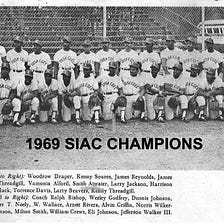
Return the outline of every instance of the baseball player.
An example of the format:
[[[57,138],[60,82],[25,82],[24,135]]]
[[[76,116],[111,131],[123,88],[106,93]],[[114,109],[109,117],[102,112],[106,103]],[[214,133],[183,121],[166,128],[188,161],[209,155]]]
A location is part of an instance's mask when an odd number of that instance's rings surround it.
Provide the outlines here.
[[[120,73],[120,77],[122,78],[126,76],[130,76],[130,65],[136,63],[134,62],[138,61],[138,54],[136,51],[132,50],[132,46],[133,42],[132,38],[128,37],[124,39],[125,49],[121,50],[117,55],[118,66],[118,70]]]
[[[173,76],[169,75],[165,77],[164,84],[164,89],[166,94],[165,101],[165,116],[166,120],[170,120],[174,119],[174,117],[179,115],[179,111],[178,110],[180,105],[181,112],[182,116],[182,121],[187,122],[186,115],[188,104],[187,98],[185,94],[186,82],[186,75],[183,75],[183,69],[182,64],[179,62],[173,66]]]
[[[104,99],[102,103],[103,115],[104,120],[111,120],[112,118],[112,111],[113,105],[118,97],[119,95],[123,95],[123,93],[122,89],[123,85],[122,81],[120,77],[116,75],[116,69],[117,67],[115,62],[109,62],[109,70],[108,74],[100,75],[101,76],[97,77],[97,81],[99,84],[100,88],[100,92],[104,95]]]
[[[39,40],[35,40],[33,44],[34,48],[34,52],[28,55],[28,65],[29,69],[33,71],[33,79],[39,83],[40,81],[40,83],[44,82],[44,73],[47,68],[51,69],[51,60],[49,54],[46,53],[42,51],[42,44]]]
[[[16,94],[16,86],[14,82],[10,80],[9,74],[10,70],[9,63],[4,61],[1,66],[1,70],[0,89],[0,126],[3,122],[3,115],[10,115],[12,108],[14,112],[14,123],[12,123],[16,126],[20,126],[20,125],[17,121],[18,116],[19,114],[20,108],[15,106],[14,103],[13,99]],[[4,114],[4,107],[8,107],[9,108],[7,114]]]
[[[100,76],[98,75],[102,75],[106,74],[107,75],[109,67],[108,68],[109,62],[117,61],[116,55],[117,57],[117,55],[115,51],[109,48],[110,46],[110,42],[109,38],[103,38],[102,43],[102,49],[100,50],[96,53],[96,58],[95,69],[96,77]]]
[[[18,85],[18,84],[21,80],[22,83],[24,81],[25,73],[25,69],[27,69],[28,53],[24,50],[22,49],[23,41],[21,37],[17,36],[14,39],[14,48],[7,52],[6,56],[6,60],[9,62],[11,71],[10,72],[10,79]]]
[[[175,40],[172,36],[168,36],[166,39],[166,42],[167,48],[166,48],[162,51],[160,56],[161,56],[162,67],[166,75],[168,74],[168,75],[172,73],[172,69],[176,63],[180,62],[181,59],[183,54],[183,50],[182,50],[178,48],[174,47]]]
[[[219,75],[222,79],[223,77],[223,60],[224,62],[223,56],[222,54],[214,49],[214,42],[212,38],[208,38],[205,40],[206,50],[202,51],[201,57],[202,65],[204,70],[201,74],[201,76],[205,77],[206,75],[206,70],[210,68],[215,69],[218,76]]]
[[[183,66],[183,70],[185,74],[189,74],[189,73],[185,71],[190,70],[191,70],[191,65],[193,64],[197,64],[201,63],[201,53],[197,50],[195,49],[196,43],[197,43],[195,38],[191,37],[190,37],[186,39],[187,50],[184,51],[180,60],[182,62]]]
[[[155,51],[153,51],[154,41],[153,39],[149,38],[147,38],[145,43],[146,49],[146,50],[139,54],[138,60],[141,64],[142,65],[141,69],[142,69],[141,75],[146,76],[144,77],[150,76],[151,68],[152,64],[160,64],[161,62],[161,60],[159,54]]]
[[[74,103],[75,105],[77,100],[75,98],[76,94],[75,89],[75,79],[72,79],[72,76],[71,71],[67,70],[64,70],[62,74],[62,78],[63,76],[62,82],[58,82],[58,95],[59,93],[58,99],[59,103],[58,104],[59,107],[58,108],[59,116],[63,118],[61,119],[66,122],[71,120],[74,113]],[[70,101],[69,105],[65,102]]]
[[[57,123],[56,116],[58,112],[58,84],[57,80],[53,78],[53,74],[52,70],[48,69],[46,69],[44,73],[44,79],[43,81],[38,83],[38,89],[40,97],[40,111],[39,115],[40,119],[41,122],[45,122],[48,121],[48,114],[50,111],[51,109],[51,122],[53,123]],[[46,106],[44,105],[49,105],[48,108],[43,108]]]
[[[206,71],[206,76],[200,84],[199,93],[203,97],[202,101],[202,105],[206,105],[213,101],[217,101],[218,103],[218,109],[219,114],[218,119],[223,121],[224,120],[223,101],[223,83],[221,78],[216,76],[216,70],[212,68],[208,68]],[[204,109],[202,106],[200,109],[199,116],[199,120],[204,121],[206,120],[206,116],[204,113]],[[208,113],[207,116],[209,115]]]
[[[158,105],[156,109],[155,101],[157,97],[159,97],[163,98],[162,91],[163,91],[164,81],[164,77],[161,75],[159,75],[160,68],[160,64],[156,63],[153,63],[150,67],[151,74],[149,74],[144,78],[145,90],[145,95],[146,111],[146,115],[147,119],[152,120],[154,120],[156,117],[156,110],[158,111],[158,115],[157,118],[159,122],[164,122],[163,113],[164,105],[159,106]]]
[[[77,66],[78,64],[76,71],[76,76],[77,78],[80,74],[83,78],[84,75],[83,70],[83,65],[87,63],[92,65],[93,71],[92,75],[93,74],[95,73],[95,69],[96,63],[95,65],[96,58],[96,54],[91,51],[91,43],[88,39],[84,41],[83,44],[84,51],[77,57]]]
[[[134,104],[137,100],[138,99],[141,101],[143,101],[143,110],[140,111],[141,113],[140,115],[141,117],[144,109],[144,101],[143,97],[144,93],[144,82],[142,78],[139,74],[140,72],[139,63],[134,63],[130,65],[130,75],[122,76],[123,86],[123,92],[127,99],[127,105],[124,112],[124,108],[121,108],[121,121],[122,123],[126,123],[126,120],[128,120],[139,115],[139,112],[138,110],[136,115],[135,113],[135,109],[133,106]]]
[[[80,101],[75,102],[76,116],[76,120],[77,124],[80,124],[81,120],[81,116],[83,121],[90,121],[94,116],[94,121],[96,125],[100,124],[99,116],[100,106],[100,101],[97,102],[91,105],[90,100],[92,96],[96,96],[96,100],[97,99],[98,91],[99,88],[98,83],[94,76],[91,75],[92,71],[92,65],[88,63],[84,63],[82,66],[83,70],[83,76],[79,76],[77,79],[75,85],[76,87],[75,91],[79,94],[79,98],[75,98],[79,100]],[[80,116],[80,109],[82,109],[82,113]]]
[[[1,46],[0,47],[0,59],[1,57],[0,62],[0,68],[2,64],[4,62],[6,62],[6,51],[5,47]]]
[[[64,75],[62,75],[65,70],[67,70],[71,72],[72,79],[76,78],[75,77],[75,69],[77,62],[77,56],[75,52],[70,49],[71,41],[70,37],[68,36],[64,36],[62,40],[63,42],[63,48],[56,52],[54,56],[53,67],[54,65],[55,76],[59,82],[62,82],[63,76]]]
[[[36,114],[39,108],[38,89],[37,81],[33,80],[33,72],[30,70],[26,70],[25,78],[24,81],[19,83],[17,87],[17,96],[14,100],[15,105],[19,107],[21,116],[20,123],[25,123],[26,119],[26,116],[25,111],[26,113],[29,109],[30,106],[31,108],[31,113],[29,119],[30,123],[34,124],[35,122],[36,124]]]

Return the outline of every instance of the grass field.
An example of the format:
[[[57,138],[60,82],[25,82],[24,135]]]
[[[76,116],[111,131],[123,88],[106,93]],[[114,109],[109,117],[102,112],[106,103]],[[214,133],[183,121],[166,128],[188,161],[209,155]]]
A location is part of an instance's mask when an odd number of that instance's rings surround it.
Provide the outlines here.
[[[201,122],[195,121],[186,124],[179,121],[173,121],[162,124],[155,121],[149,123],[145,123],[138,121],[131,121],[124,125],[118,122],[116,126],[116,133],[113,132],[111,123],[104,123],[102,128],[96,128],[96,126],[91,124],[86,124],[78,126],[70,122],[55,125],[51,124],[45,124],[25,125],[21,128],[15,128],[8,124],[1,126],[0,133],[0,169],[95,169],[124,169],[131,170],[140,169],[144,170],[161,169],[181,170],[204,169],[202,170],[224,169],[224,122],[216,121]],[[136,149],[128,150],[124,149],[120,150],[111,150],[104,146],[99,150],[92,149],[72,150],[66,149],[63,143],[67,137],[78,138],[82,139],[86,137],[90,140],[96,137],[103,139],[104,144],[109,138],[114,137],[132,138],[153,137],[188,138],[199,137],[203,139],[203,150],[171,150],[160,149],[158,150],[140,150]],[[59,138],[62,144],[60,148],[56,150],[44,150],[28,149],[28,145],[25,141],[29,138],[55,138]]]

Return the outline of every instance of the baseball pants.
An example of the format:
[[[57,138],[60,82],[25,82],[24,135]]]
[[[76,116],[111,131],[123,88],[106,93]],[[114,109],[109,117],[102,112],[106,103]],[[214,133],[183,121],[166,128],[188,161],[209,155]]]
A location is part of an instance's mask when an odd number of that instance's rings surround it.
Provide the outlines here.
[[[12,69],[9,74],[10,78],[11,81],[12,79],[13,83],[14,81],[17,87],[19,82],[23,82],[25,79],[25,71],[18,72],[14,72]]]

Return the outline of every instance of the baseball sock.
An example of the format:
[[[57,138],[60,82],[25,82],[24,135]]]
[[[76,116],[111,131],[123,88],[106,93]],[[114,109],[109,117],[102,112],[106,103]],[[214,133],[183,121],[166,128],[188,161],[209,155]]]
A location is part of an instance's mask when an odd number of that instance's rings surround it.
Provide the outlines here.
[[[158,112],[158,117],[161,117],[163,112],[164,111],[160,110]]]
[[[94,114],[95,114],[95,120],[99,120],[99,111],[97,109]]]
[[[182,118],[185,118],[186,116],[186,109],[183,109],[182,116]]]
[[[125,110],[121,110],[121,119],[125,119]]]
[[[19,116],[19,112],[14,112],[14,114],[13,123],[17,121],[18,121]]]
[[[76,115],[76,119],[80,119],[80,111],[77,109],[75,113]]]
[[[57,112],[55,111],[53,111],[52,114],[52,118],[53,120],[56,116]]]

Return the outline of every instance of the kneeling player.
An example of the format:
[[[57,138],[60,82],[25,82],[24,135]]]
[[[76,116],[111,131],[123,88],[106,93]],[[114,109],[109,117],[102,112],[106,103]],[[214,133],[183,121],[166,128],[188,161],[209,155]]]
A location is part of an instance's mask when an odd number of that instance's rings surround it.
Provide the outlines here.
[[[80,108],[81,110],[81,117],[83,121],[90,121],[94,116],[94,121],[97,126],[100,122],[99,118],[99,114],[101,102],[98,96],[98,84],[95,78],[91,75],[92,71],[92,65],[88,63],[84,64],[83,65],[83,70],[84,76],[79,76],[77,80],[76,81],[76,93],[78,93],[79,97],[75,104],[76,116],[76,120],[77,124],[81,124],[80,113]]]
[[[216,117],[212,115],[216,112],[217,114],[217,119],[224,121],[223,100],[223,82],[221,78],[220,77],[216,77],[216,70],[211,68],[209,68],[206,72],[206,76],[203,80],[200,85],[199,94],[204,97],[201,99],[203,105],[207,105],[207,117],[205,114],[204,108],[202,106],[200,109],[199,116],[199,120],[204,121],[206,120],[206,117],[215,118]]]
[[[25,75],[25,79],[24,81],[19,83],[17,89],[17,96],[14,100],[15,105],[19,107],[20,109],[20,113],[21,117],[20,122],[23,123],[26,121],[26,112],[30,110],[30,106],[31,108],[31,113],[29,119],[30,123],[34,124],[36,121],[36,111],[37,113],[39,107],[38,90],[38,86],[35,80],[33,80],[33,72],[29,70],[27,70]]]
[[[182,121],[187,121],[186,116],[186,115],[188,104],[187,98],[185,94],[186,81],[186,77],[183,75],[182,70],[183,72],[182,64],[180,63],[176,63],[172,69],[173,69],[173,75],[166,75],[164,82],[164,89],[166,94],[165,101],[165,116],[166,120],[170,120],[174,119],[174,117],[179,115],[180,114],[179,107],[181,110],[181,115]]]
[[[122,78],[123,84],[123,92],[127,99],[127,105],[125,109],[125,111],[121,111],[121,121],[125,123],[127,119],[128,120],[132,118],[140,115],[141,117],[144,112],[144,97],[143,99],[144,91],[144,83],[142,79],[139,75],[140,71],[139,64],[137,63],[133,63],[135,64],[130,65],[130,74]],[[137,114],[134,113],[137,112]]]
[[[120,77],[116,75],[116,63],[114,62],[110,62],[109,65],[109,73],[107,74],[102,75],[97,78],[97,80],[100,86],[100,93],[102,93],[104,97],[102,104],[103,116],[104,120],[111,120],[112,118],[112,111],[114,107],[114,104],[119,95],[123,95],[122,89],[123,85],[122,81]]]
[[[39,107],[40,112],[39,114],[41,123],[42,122],[47,122],[48,120],[49,113],[52,112],[51,115],[51,122],[53,123],[57,123],[56,116],[58,112],[58,84],[57,80],[52,78],[53,75],[52,70],[48,69],[47,69],[44,74],[44,79],[43,81],[38,83],[38,87],[40,98],[40,109]]]

